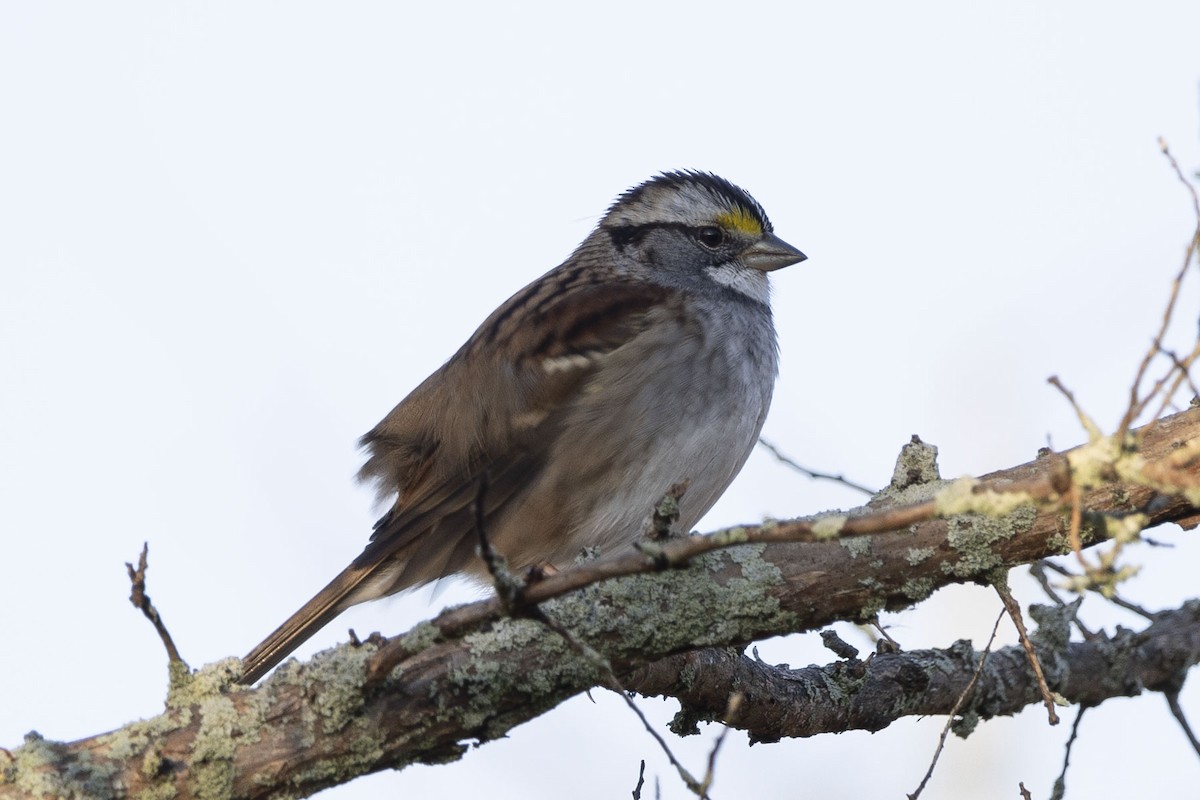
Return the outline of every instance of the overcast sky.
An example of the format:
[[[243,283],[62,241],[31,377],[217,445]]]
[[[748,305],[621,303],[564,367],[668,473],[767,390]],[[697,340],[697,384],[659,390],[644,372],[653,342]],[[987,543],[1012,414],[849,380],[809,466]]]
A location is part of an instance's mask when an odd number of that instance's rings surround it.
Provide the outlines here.
[[[376,514],[369,491],[355,484],[356,439],[457,348],[494,306],[569,254],[619,192],[663,169],[710,169],[745,187],[767,208],[778,233],[811,258],[773,276],[783,365],[766,434],[804,464],[883,486],[899,448],[914,432],[940,447],[943,475],[989,472],[1084,438],[1071,410],[1044,381],[1057,373],[1107,430],[1115,426],[1191,229],[1190,203],[1155,144],[1163,135],[1189,172],[1200,163],[1200,3],[1180,1],[1136,4],[1014,2],[982,11],[962,3],[477,5],[361,3],[0,3],[0,596],[6,643],[0,653],[0,746],[15,747],[28,729],[68,741],[159,712],[165,692],[165,658],[151,628],[128,604],[123,562],[151,543],[150,592],[192,666],[246,652],[361,550]],[[613,697],[594,691],[447,766],[376,775],[326,793],[325,798],[486,794],[493,798],[629,796],[643,757],[666,799],[688,796],[635,718]],[[943,720],[902,720],[886,731],[749,747],[734,733],[720,757],[716,797],[898,797],[918,784]],[[1083,723],[1068,782],[1076,796],[1177,796],[1178,781],[1195,782],[1197,760],[1157,696],[1104,704]],[[1015,798],[1018,781],[1047,797],[1075,711],[1054,729],[1036,708],[951,742],[926,798]],[[852,492],[798,477],[759,451],[701,528],[856,505]],[[999,605],[983,588],[945,589],[921,609],[886,617],[906,648],[985,640]],[[300,650],[302,657],[346,639],[346,628],[394,634],[476,590],[451,587],[433,599],[428,589],[350,612]],[[1127,593],[1152,608],[1194,595],[1195,538],[1158,531],[1175,551],[1133,551],[1144,572]],[[760,643],[763,658],[797,665],[834,660],[810,635]],[[698,773],[717,729],[672,745]],[[1195,283],[1183,297],[1181,343],[1198,308]],[[1139,625],[1088,600],[1089,620]],[[646,713],[663,725],[677,704],[646,700]],[[1023,602],[1043,599],[1014,572]],[[1184,706],[1200,718],[1200,692],[1187,691]],[[842,635],[864,648],[868,639],[848,626]]]

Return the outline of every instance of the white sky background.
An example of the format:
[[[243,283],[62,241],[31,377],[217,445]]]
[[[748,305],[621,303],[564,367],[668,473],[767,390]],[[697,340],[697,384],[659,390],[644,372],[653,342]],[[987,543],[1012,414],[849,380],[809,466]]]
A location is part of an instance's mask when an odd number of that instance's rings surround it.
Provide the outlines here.
[[[0,654],[0,746],[15,747],[28,729],[68,741],[159,712],[166,689],[165,655],[149,624],[129,606],[123,563],[151,542],[150,593],[192,666],[246,652],[360,551],[375,516],[368,490],[355,485],[356,439],[460,345],[493,306],[569,254],[619,192],[663,169],[711,169],[749,189],[809,261],[774,276],[783,368],[766,434],[805,464],[882,486],[898,449],[914,432],[940,447],[943,475],[983,472],[1027,461],[1048,438],[1059,448],[1083,439],[1073,413],[1044,379],[1058,373],[1106,429],[1116,423],[1192,226],[1189,201],[1155,145],[1163,134],[1189,173],[1199,162],[1200,3],[1139,4],[1017,3],[986,13],[957,4],[598,4],[527,9],[342,4],[6,3],[0,5],[0,588],[5,643]],[[594,691],[447,766],[373,775],[325,796],[611,797],[630,796],[642,757],[668,799],[688,796],[637,721],[614,697]],[[878,735],[850,734],[747,748],[735,732],[720,757],[716,797],[898,797],[917,786],[944,720],[904,720]],[[1197,761],[1158,695],[1108,703],[1085,719],[1067,783],[1076,796],[1169,796],[1196,779]],[[951,742],[926,797],[1015,798],[1018,781],[1047,797],[1075,711],[1053,729],[1037,707]],[[702,528],[857,504],[852,493],[798,477],[759,452]],[[906,648],[985,640],[999,607],[990,591],[960,587],[888,620]],[[1132,553],[1146,567],[1127,595],[1155,609],[1194,595],[1195,537],[1158,531],[1176,550]],[[349,612],[301,650],[302,657],[344,639],[347,628],[396,634],[432,612],[428,590]],[[834,660],[813,634],[760,644],[764,659],[797,665]],[[699,773],[717,729],[671,745]],[[1185,294],[1179,343],[1196,318],[1196,284]],[[1089,620],[1142,625],[1088,600]],[[668,721],[676,703],[643,702],[656,725]],[[1188,690],[1184,705],[1200,723],[1200,692]],[[437,603],[471,598],[467,588],[444,591]],[[1043,598],[1014,572],[1023,601]],[[866,649],[867,639],[847,626],[842,635]]]

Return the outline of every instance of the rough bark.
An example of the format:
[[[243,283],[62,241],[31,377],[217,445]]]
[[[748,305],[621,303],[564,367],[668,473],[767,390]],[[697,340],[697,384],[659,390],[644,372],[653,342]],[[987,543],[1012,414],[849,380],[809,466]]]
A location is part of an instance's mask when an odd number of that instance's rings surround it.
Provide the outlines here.
[[[711,648],[670,656],[632,672],[623,683],[631,692],[679,698],[683,707],[670,727],[680,736],[695,732],[698,721],[722,720],[750,733],[751,742],[772,742],[780,739],[854,730],[878,731],[901,717],[949,714],[969,684],[982,656],[968,641],[959,640],[948,648],[874,654],[865,660],[853,658],[824,665],[796,669],[764,663],[730,648]],[[1029,610],[1040,625],[1033,639],[1050,688],[1075,705],[1095,706],[1112,697],[1135,696],[1144,691],[1171,691],[1200,659],[1200,601],[1190,601],[1177,609],[1161,612],[1142,632],[1120,628],[1112,635],[1103,632],[1083,641],[1069,641],[1070,625],[1076,604],[1054,607],[1034,606]],[[957,712],[956,725],[963,731],[981,720],[1016,713],[1043,700],[1023,647],[1013,646],[988,653],[977,683]],[[733,721],[724,720],[731,690],[743,694]]]

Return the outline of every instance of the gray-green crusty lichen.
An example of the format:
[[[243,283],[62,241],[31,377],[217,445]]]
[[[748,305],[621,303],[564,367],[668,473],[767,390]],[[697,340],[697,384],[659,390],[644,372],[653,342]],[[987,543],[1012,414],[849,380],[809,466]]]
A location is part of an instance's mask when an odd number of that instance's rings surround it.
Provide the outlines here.
[[[870,553],[871,549],[871,541],[870,537],[864,536],[852,537],[840,540],[841,546],[845,548],[850,555],[851,559],[857,559],[860,555],[864,556]]]
[[[567,641],[541,622],[527,619],[504,619],[495,624],[489,631],[469,634],[462,641],[468,647],[465,660],[450,671],[446,686],[430,685],[430,697],[438,706],[438,721],[453,721],[464,730],[475,730],[483,742],[504,734],[511,725],[507,720],[495,717],[502,698],[521,695],[534,699],[553,698],[556,689],[571,685],[589,685],[599,680],[598,666],[573,651]],[[511,651],[521,651],[535,649],[539,658],[525,669],[515,670],[501,665],[494,656]],[[546,708],[556,701],[544,700]]]
[[[942,571],[960,578],[976,577],[1003,564],[1003,559],[995,550],[996,543],[1026,532],[1032,527],[1037,515],[1036,509],[1031,505],[1022,505],[999,517],[975,513],[964,514],[950,517],[948,521],[947,544],[958,553],[958,559],[942,563]]]
[[[24,745],[11,752],[11,761],[3,770],[4,781],[0,785],[12,783],[27,797],[68,797],[109,798],[115,796],[114,782],[117,772],[117,763],[104,759],[94,760],[88,751],[72,752],[63,743],[47,740],[34,731],[26,735]]]
[[[926,599],[937,587],[935,581],[929,577],[912,578],[905,581],[901,588],[901,593],[907,598],[915,603]]]
[[[234,735],[241,727],[239,712],[227,691],[240,674],[240,661],[234,657],[207,665],[191,675],[190,679],[174,681],[168,696],[167,706],[185,715],[194,715],[198,725],[192,748],[190,763],[190,780],[196,797],[206,800],[228,797],[232,789],[234,776],[233,760],[236,750]]]
[[[923,548],[912,547],[907,550],[905,556],[906,562],[911,566],[917,566],[932,557],[935,553],[935,549],[931,547],[921,547]]]

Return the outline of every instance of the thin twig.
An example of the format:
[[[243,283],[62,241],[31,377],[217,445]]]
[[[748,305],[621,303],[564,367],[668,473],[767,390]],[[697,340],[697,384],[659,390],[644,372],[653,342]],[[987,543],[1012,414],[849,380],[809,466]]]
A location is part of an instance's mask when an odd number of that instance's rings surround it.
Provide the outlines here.
[[[1081,532],[1082,524],[1082,494],[1078,485],[1073,483],[1069,491],[1070,509],[1068,540],[1075,555],[1080,564],[1086,571],[1090,571],[1090,567],[1083,553]]]
[[[1110,595],[1101,595],[1108,601],[1118,606],[1137,614],[1150,621],[1154,621],[1159,617],[1156,613],[1148,610],[1137,604],[1124,599],[1114,593]],[[1043,559],[1033,566],[1049,569],[1069,579],[1073,580],[1079,577],[1074,573],[1050,560]],[[1050,594],[1049,583],[1045,579],[1044,573],[1036,572],[1032,566],[1031,571],[1047,591]],[[1086,638],[1088,633],[1081,627]],[[1097,591],[1094,587],[1092,591]]]
[[[1184,176],[1176,160],[1170,152],[1165,140],[1160,137],[1159,144],[1161,149],[1179,180],[1187,189],[1191,197],[1197,221],[1197,227],[1186,250],[1182,265],[1172,282],[1169,298],[1158,330],[1140,364],[1131,387],[1129,404],[1115,433],[1119,441],[1123,441],[1131,426],[1162,388],[1170,374],[1157,382],[1144,398],[1139,398],[1140,388],[1154,357],[1163,350],[1163,343],[1177,303],[1183,279],[1200,242],[1200,205],[1195,188]]]
[[[826,473],[810,469],[799,464],[785,454],[775,445],[761,436],[758,442],[779,461],[797,471],[802,473],[815,480],[828,480],[842,484],[850,488],[863,493],[870,497],[876,493],[874,490],[852,481],[841,475]]]
[[[1200,354],[1200,343],[1197,343],[1189,354],[1181,360],[1172,352],[1163,350],[1163,354],[1168,354],[1172,361],[1172,368],[1156,386],[1163,384],[1174,375],[1170,388],[1162,392],[1162,401],[1155,417],[1156,419],[1163,416],[1184,382],[1187,382],[1195,396],[1196,388],[1190,377],[1190,369]]]
[[[573,649],[586,660],[599,669],[609,689],[620,696],[641,722],[644,728],[656,741],[689,790],[702,798],[706,796],[701,783],[695,779],[676,757],[665,740],[650,723],[642,711],[630,697],[630,693],[624,688],[607,658],[586,643],[581,641],[559,623],[539,609],[534,618],[559,635]]]
[[[557,634],[574,650],[588,662],[599,669],[606,682],[608,688],[620,696],[639,719],[645,729],[657,742],[688,788],[699,796],[704,797],[702,786],[677,759],[661,735],[655,730],[624,688],[606,658],[592,647],[579,639],[535,603],[527,605],[522,596],[526,585],[510,573],[504,560],[493,548],[488,537],[484,514],[484,502],[488,486],[486,470],[481,476],[473,508],[475,525],[478,533],[480,554],[486,565],[507,613],[535,620]]]
[[[641,800],[641,791],[644,784],[644,776],[646,763],[643,758],[640,762],[638,781],[632,793],[633,800]]]
[[[1200,756],[1200,741],[1193,732],[1190,726],[1183,710],[1179,703],[1179,689],[1174,689],[1169,691],[1163,692],[1172,714],[1180,726],[1196,753]]]
[[[1005,578],[993,581],[993,586],[1004,604],[1006,610],[1016,626],[1020,640],[1031,668],[1034,673],[1048,713],[1048,720],[1050,725],[1056,725],[1059,721],[1055,706],[1055,701],[1047,682],[1039,659],[1025,627],[1020,606],[1014,598]]]
[[[870,624],[888,644],[892,646],[897,653],[904,649],[899,642],[889,634],[887,630],[880,620],[877,613],[870,619]]]
[[[1046,573],[1046,569],[1050,568],[1064,574],[1071,575],[1067,571],[1044,558],[1030,565],[1030,573],[1039,584],[1045,593],[1057,606],[1064,607],[1068,605],[1054,590]],[[1072,615],[1072,621],[1085,639],[1090,640],[1096,635],[1080,620],[1077,612]]]
[[[152,623],[166,650],[170,664],[185,664],[159,613],[152,603],[150,598],[146,592],[146,579],[145,575],[148,564],[148,543],[144,543],[136,569],[131,563],[126,562],[127,571],[131,584],[131,591],[130,600],[134,607],[142,611],[143,615]]]
[[[1019,782],[1019,791],[1023,800],[1032,800],[1032,794],[1025,786],[1023,782]]]
[[[1197,218],[1200,223],[1200,196],[1197,192],[1195,186],[1184,176],[1178,163],[1170,151],[1168,146],[1164,138],[1160,137],[1158,143],[1164,155],[1168,160],[1178,179],[1188,191],[1192,199],[1194,212]]]
[[[1141,616],[1149,621],[1153,621],[1157,618],[1156,614],[1133,602],[1126,600],[1115,594],[1106,599],[1116,605],[1137,614]]]
[[[1090,441],[1095,441],[1104,436],[1096,423],[1085,413],[1073,394],[1062,382],[1056,374],[1046,380],[1064,395],[1074,410],[1082,426],[1087,433]]]
[[[511,573],[503,556],[496,552],[490,542],[485,521],[485,500],[489,485],[488,473],[485,469],[480,476],[478,489],[472,505],[475,526],[479,542],[479,553],[486,566],[499,598],[507,611],[511,613],[522,604],[522,593],[526,585]]]
[[[708,798],[708,793],[715,777],[715,770],[717,757],[724,741],[729,732],[744,699],[743,693],[736,691],[729,696],[724,716],[725,725],[716,740],[709,754],[706,771],[701,787],[702,791],[701,798]]]
[[[907,796],[909,800],[917,800],[931,778],[937,763],[943,750],[955,717],[975,687],[983,670],[988,655],[996,637],[999,625],[1006,613],[1003,609],[998,616],[987,644],[980,656],[979,661],[970,681],[957,699],[948,716],[947,721],[940,735],[936,749],[926,773],[916,790]]]
[[[1052,791],[1051,800],[1062,800],[1065,794],[1065,777],[1069,766],[1072,747],[1076,740],[1083,715],[1088,710],[1088,706],[1080,706],[1079,711],[1073,723],[1071,733],[1065,747],[1062,768]]]
[[[1190,369],[1200,355],[1200,343],[1198,343],[1189,354],[1181,359],[1174,351],[1163,348],[1161,352],[1171,360],[1179,374],[1179,379],[1186,382],[1193,397],[1200,397],[1200,389],[1190,376]]]

